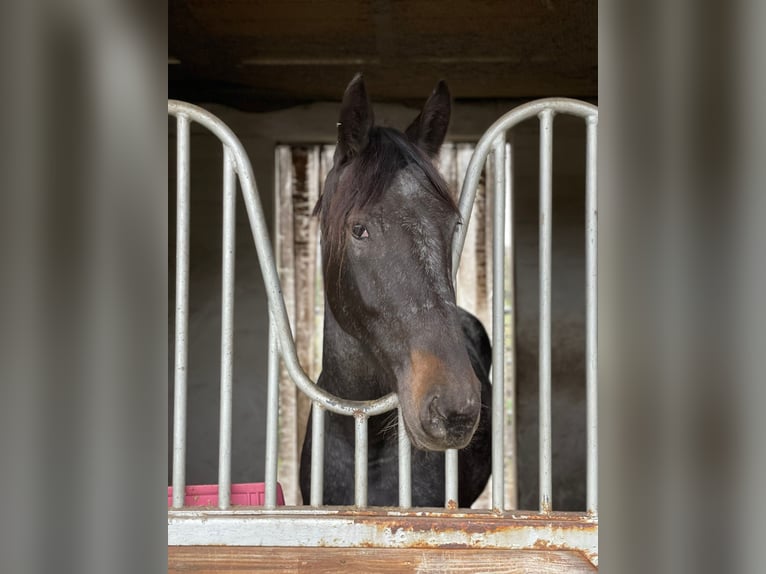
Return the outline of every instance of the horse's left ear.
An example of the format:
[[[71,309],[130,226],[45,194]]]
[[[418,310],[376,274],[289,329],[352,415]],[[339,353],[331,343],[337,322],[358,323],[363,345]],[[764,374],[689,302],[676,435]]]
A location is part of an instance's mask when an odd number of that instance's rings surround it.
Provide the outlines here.
[[[451,98],[446,82],[440,80],[426,102],[421,112],[405,131],[410,140],[421,148],[431,157],[436,156],[445,138],[450,120],[451,106]]]

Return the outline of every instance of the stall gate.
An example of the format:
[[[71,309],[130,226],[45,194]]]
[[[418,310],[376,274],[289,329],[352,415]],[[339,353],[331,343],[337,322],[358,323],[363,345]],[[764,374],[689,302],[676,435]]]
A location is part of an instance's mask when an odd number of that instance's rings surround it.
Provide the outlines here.
[[[540,322],[539,361],[540,489],[539,512],[508,510],[504,495],[504,320],[504,297],[493,296],[492,510],[457,509],[457,450],[447,451],[445,459],[446,509],[411,509],[410,443],[406,433],[399,433],[399,507],[394,509],[367,509],[367,420],[398,407],[395,393],[372,401],[349,401],[332,395],[316,386],[299,364],[251,163],[239,140],[227,126],[211,113],[191,104],[170,100],[167,112],[177,120],[177,224],[172,506],[168,511],[169,570],[201,571],[216,569],[296,569],[338,571],[346,564],[356,571],[374,570],[397,572],[404,570],[445,571],[454,567],[473,572],[491,565],[491,572],[540,571],[558,572],[591,571],[598,566],[597,455],[597,202],[596,169],[598,111],[594,105],[571,99],[549,97],[516,107],[497,120],[479,140],[463,181],[459,207],[465,225],[459,226],[453,248],[453,274],[457,271],[480,175],[491,153],[495,190],[511,189],[512,150],[505,133],[522,121],[538,116],[540,124]],[[551,373],[552,138],[554,114],[572,114],[586,121],[586,289],[587,507],[583,513],[557,512],[552,508]],[[190,179],[190,122],[198,122],[219,138],[223,146],[223,260],[218,509],[184,509],[185,486]],[[240,183],[266,289],[270,316],[264,507],[231,507],[231,473],[234,276],[236,177]],[[280,359],[296,386],[311,399],[313,432],[310,506],[277,508],[278,412],[278,371]],[[323,507],[324,414],[327,410],[355,418],[355,506],[351,508]],[[504,248],[506,219],[505,194],[496,194],[493,231],[493,293],[503,293],[514,285],[504,286]]]

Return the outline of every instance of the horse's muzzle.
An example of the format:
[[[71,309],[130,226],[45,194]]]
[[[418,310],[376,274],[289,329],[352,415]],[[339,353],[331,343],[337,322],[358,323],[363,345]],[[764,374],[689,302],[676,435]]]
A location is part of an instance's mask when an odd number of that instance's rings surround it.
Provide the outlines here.
[[[472,369],[467,354],[464,359],[458,355],[446,360],[426,351],[419,350],[412,353],[408,375],[400,383],[398,391],[408,432],[414,445],[421,449],[439,451],[454,448],[462,448],[468,445],[479,423],[481,407],[481,386]]]
[[[481,405],[478,393],[465,393],[457,392],[449,393],[449,389],[436,389],[442,392],[435,392],[429,398],[421,411],[420,420],[423,431],[427,438],[426,446],[433,450],[439,450],[453,448],[463,448],[468,445],[478,425]]]

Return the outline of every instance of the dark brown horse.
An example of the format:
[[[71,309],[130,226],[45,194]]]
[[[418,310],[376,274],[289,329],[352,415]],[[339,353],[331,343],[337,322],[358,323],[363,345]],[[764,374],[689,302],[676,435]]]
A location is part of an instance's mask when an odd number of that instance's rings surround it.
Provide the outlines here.
[[[477,319],[456,305],[450,253],[455,230],[461,223],[458,210],[433,162],[446,135],[450,114],[450,97],[446,84],[440,82],[417,117],[404,133],[391,128],[374,126],[374,116],[362,78],[358,74],[347,87],[342,103],[334,162],[315,212],[321,215],[323,266],[326,296],[322,371],[317,384],[338,396],[356,400],[375,399],[395,390],[398,394],[406,430],[412,442],[412,501],[414,506],[442,506],[444,502],[444,449],[459,448],[459,505],[469,507],[484,488],[491,470],[490,382],[491,349],[486,332]],[[325,435],[324,504],[351,505],[354,499],[354,418],[327,413]],[[369,419],[369,505],[398,505],[398,448],[395,412]],[[301,488],[305,504],[310,500],[311,427],[309,422],[301,463]]]

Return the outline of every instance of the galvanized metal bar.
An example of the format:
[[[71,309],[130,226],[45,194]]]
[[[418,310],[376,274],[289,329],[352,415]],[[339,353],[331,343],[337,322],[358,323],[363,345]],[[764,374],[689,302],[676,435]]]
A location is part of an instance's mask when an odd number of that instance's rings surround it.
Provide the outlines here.
[[[368,472],[368,419],[364,414],[360,413],[355,416],[355,505],[359,507],[367,507]]]
[[[232,403],[233,387],[233,339],[236,238],[236,190],[235,167],[230,150],[224,145],[223,170],[223,219],[222,258],[222,317],[221,340],[221,361],[219,443],[219,487],[218,492],[219,508],[226,509],[230,506],[231,486]]]
[[[449,449],[445,451],[445,507],[453,509],[458,507],[459,498],[458,494],[459,490],[458,475],[458,451],[455,449]]]
[[[453,280],[456,277],[470,219],[479,181],[484,169],[487,157],[491,150],[493,143],[500,134],[507,131],[522,121],[538,116],[543,110],[553,110],[558,113],[563,113],[585,118],[598,113],[597,107],[585,102],[568,98],[543,98],[514,108],[502,116],[489,127],[477,144],[468,166],[461,190],[459,209],[463,223],[457,230],[454,238],[452,252],[453,266],[452,264]]]
[[[311,479],[311,487],[310,502],[311,506],[319,507],[323,504],[324,451],[325,437],[325,410],[318,402],[314,402],[312,406],[312,414]]]
[[[177,158],[176,259],[175,316],[175,355],[173,445],[173,497],[172,504],[173,508],[182,508],[184,504],[186,476],[185,472],[186,447],[187,383],[188,359],[188,301],[190,190],[190,121],[187,115],[180,113],[177,117]]]
[[[493,225],[493,286],[492,309],[493,313],[492,326],[493,355],[492,364],[492,507],[498,511],[504,509],[504,490],[505,486],[504,473],[504,424],[505,420],[504,379],[505,346],[504,333],[504,323],[505,291],[504,286],[505,230],[505,135],[504,133],[495,140],[493,147],[494,202]]]
[[[411,493],[411,444],[405,428],[401,409],[398,409],[398,439],[399,461],[399,506],[403,508],[408,508],[412,506]]]
[[[325,409],[339,414],[352,415],[359,413],[371,416],[387,412],[398,406],[398,399],[395,393],[391,393],[379,399],[368,401],[343,400],[320,388],[306,375],[299,362],[277,271],[268,228],[260,201],[251,163],[240,141],[220,119],[198,106],[174,100],[168,100],[168,112],[175,115],[185,115],[209,129],[222,143],[230,148],[236,164],[239,179],[269,303],[269,308],[273,321],[275,335],[278,339],[280,356],[290,377],[300,390],[313,401],[318,401]]]
[[[509,305],[508,311],[509,317],[509,325],[507,338],[508,346],[506,353],[511,368],[509,373],[504,373],[506,383],[505,396],[511,400],[512,410],[510,421],[505,433],[507,439],[506,448],[506,463],[510,476],[506,477],[505,500],[505,509],[516,509],[518,505],[518,482],[517,473],[518,467],[516,437],[516,341],[515,320],[516,316],[515,281],[515,246],[513,186],[513,161],[512,157],[513,149],[511,143],[507,143],[505,156],[506,188],[506,249],[509,254],[509,266],[505,288]]]
[[[587,487],[586,500],[588,512],[594,514],[598,513],[598,436],[597,409],[598,351],[597,328],[598,313],[597,306],[597,212],[597,115],[591,115],[586,120],[586,285],[587,299],[586,303],[587,313],[586,354],[587,358],[586,377],[587,423]]]
[[[552,242],[552,154],[553,110],[544,110],[539,114],[540,122],[540,222],[539,231],[540,253],[539,268],[540,288],[539,347],[539,478],[540,512],[550,512],[552,499],[551,374],[551,264]]]
[[[588,103],[567,98],[545,98],[519,106],[503,115],[486,131],[477,144],[468,166],[461,190],[459,205],[463,225],[459,226],[454,239],[452,256],[453,260],[452,271],[454,280],[458,271],[463,247],[479,182],[488,156],[497,137],[521,122],[536,116],[540,117],[541,124],[552,128],[553,113],[563,113],[597,121],[599,108]],[[546,320],[541,312],[540,362],[541,412],[540,462],[541,494],[541,508],[550,510],[551,477],[550,412],[550,315]],[[546,252],[550,262],[551,194],[548,195],[548,219],[543,219],[544,198],[541,196],[541,269],[541,311],[543,307],[550,313],[550,284],[542,280],[550,278],[550,266],[546,267],[542,257]],[[552,152],[547,154],[541,152],[541,192],[545,187],[550,192],[552,174],[546,162],[551,163]],[[550,130],[541,129],[541,149],[552,149],[552,134]],[[595,383],[591,389],[593,407],[591,416],[595,416]],[[595,440],[595,419],[590,422],[592,435]],[[591,457],[591,467],[595,476],[596,459]],[[591,440],[588,447],[595,452],[596,442]],[[592,157],[590,161],[595,162],[595,138]],[[543,296],[542,289],[547,289],[547,297]],[[591,481],[595,493],[595,477]],[[595,187],[595,172],[591,176]],[[542,328],[546,324],[548,329]],[[544,186],[546,178],[548,183]]]
[[[269,330],[269,343],[267,373],[267,403],[265,473],[265,483],[264,504],[266,508],[272,509],[276,507],[277,495],[278,448],[279,386],[278,374],[279,370],[279,344],[277,338],[276,328],[273,318],[270,313]]]

